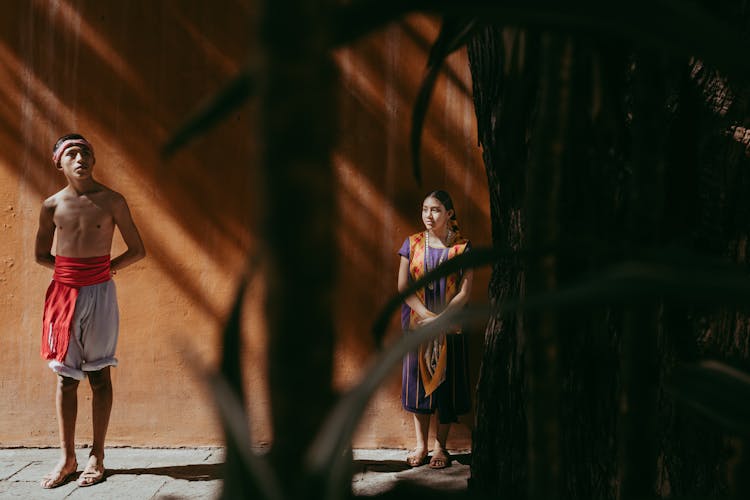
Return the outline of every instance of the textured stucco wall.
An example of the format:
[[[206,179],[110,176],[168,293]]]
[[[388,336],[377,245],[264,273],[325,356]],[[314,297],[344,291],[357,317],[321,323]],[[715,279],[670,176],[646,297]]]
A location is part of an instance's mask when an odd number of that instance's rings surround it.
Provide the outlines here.
[[[254,185],[253,103],[248,104],[165,163],[158,155],[160,146],[202,99],[219,89],[239,69],[253,35],[246,30],[253,12],[249,1],[199,2],[12,1],[4,2],[0,28],[0,348],[0,445],[55,446],[58,438],[53,401],[55,380],[38,355],[43,295],[52,273],[34,263],[33,247],[40,202],[65,184],[48,159],[53,140],[65,132],[80,131],[94,143],[97,154],[96,176],[126,196],[149,253],[147,259],[116,275],[121,311],[120,366],[114,370],[115,398],[108,442],[142,447],[218,444],[222,439],[208,395],[198,381],[195,361],[213,368],[217,359],[220,327],[229,307],[246,252],[254,247],[257,216]],[[429,41],[437,34],[434,20],[414,16],[334,53],[341,72],[339,143],[334,158],[339,180],[338,201],[342,212],[338,240],[341,264],[336,315],[339,339],[335,360],[335,386],[342,391],[359,381],[375,349],[368,331],[380,307],[395,290],[398,246],[408,234],[419,229],[420,198],[427,190],[443,186],[451,191],[466,234],[479,246],[490,241],[485,181],[476,141],[468,71],[464,54],[454,55],[434,95],[424,139],[425,173],[423,187],[416,186],[409,169],[408,127]],[[263,281],[255,280],[245,303],[245,362],[252,438],[259,443],[271,440],[265,372],[265,344],[261,305]],[[354,445],[364,447],[410,447],[413,433],[411,418],[400,409],[398,368],[369,406]],[[79,392],[78,443],[90,442],[90,392],[84,383]],[[469,446],[469,426],[460,424],[452,435],[453,446]],[[476,301],[484,300],[488,273],[479,273],[475,288]],[[474,335],[474,374],[481,335]],[[118,235],[113,254],[124,249]]]

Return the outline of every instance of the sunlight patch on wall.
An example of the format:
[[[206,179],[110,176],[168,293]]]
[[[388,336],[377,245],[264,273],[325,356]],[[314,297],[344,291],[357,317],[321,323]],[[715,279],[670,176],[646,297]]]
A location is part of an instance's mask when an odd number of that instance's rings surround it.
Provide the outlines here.
[[[200,31],[196,25],[189,19],[185,18],[182,12],[179,8],[172,8],[171,12],[179,22],[182,27],[194,42],[196,47],[200,49],[203,53],[203,58],[210,61],[214,64],[220,66],[222,73],[230,75],[236,73],[239,67],[235,60],[226,56],[222,49],[218,47]]]
[[[381,233],[374,231],[382,226],[399,227],[407,226],[407,221],[394,209],[390,201],[384,197],[376,187],[368,180],[366,176],[360,173],[350,161],[339,154],[334,154],[333,158],[338,183],[344,191],[351,193],[358,202],[357,206],[342,207],[342,216],[346,217],[345,223],[357,227],[362,234],[373,234],[373,237]]]
[[[31,68],[17,58],[5,44],[0,43],[0,62],[5,69],[0,76],[0,87],[8,103],[17,109],[3,110],[3,116],[7,119],[15,115],[15,120],[8,123],[23,123],[33,117],[35,128],[48,128],[56,121],[64,121],[70,114],[70,108],[63,102],[36,76]],[[28,144],[33,148],[40,149],[39,137],[35,135],[35,139]],[[51,149],[51,145],[44,150]]]
[[[189,293],[199,307],[207,310],[214,320],[221,317],[231,298],[227,293],[227,283],[216,278],[223,276],[234,276],[243,263],[243,254],[230,246],[217,243],[210,245],[200,244],[165,210],[163,205],[144,198],[135,190],[131,190],[127,197],[131,200],[131,208],[145,243],[151,249],[150,256],[159,259],[162,277],[177,282],[177,290]],[[138,185],[131,169],[118,170],[118,184]],[[216,248],[222,248],[220,255],[215,252]],[[124,249],[112,248],[115,253]]]
[[[344,49],[337,52],[335,58],[341,73],[344,84],[361,103],[372,113],[377,113],[385,107],[385,99],[383,94],[380,90],[384,84],[382,73],[375,71],[363,65],[361,61],[354,55],[352,50],[348,49]]]
[[[80,37],[101,59],[109,65],[119,78],[125,81],[135,90],[141,99],[147,100],[144,82],[140,79],[130,66],[94,27],[87,23],[72,5],[67,0],[60,0],[56,7],[60,10],[62,24],[71,32],[76,39]],[[49,11],[48,0],[34,0],[35,8],[41,11]]]

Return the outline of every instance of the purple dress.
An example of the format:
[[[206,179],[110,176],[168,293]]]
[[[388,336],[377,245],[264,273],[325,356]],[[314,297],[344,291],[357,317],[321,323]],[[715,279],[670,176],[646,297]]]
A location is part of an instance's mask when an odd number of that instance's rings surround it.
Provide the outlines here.
[[[439,422],[443,424],[457,422],[457,416],[468,412],[471,404],[470,399],[468,369],[468,355],[465,334],[447,334],[446,338],[448,355],[445,381],[429,396],[425,395],[419,372],[418,351],[412,351],[404,357],[402,368],[402,405],[408,412],[430,414],[437,410]],[[446,278],[442,278],[434,284],[433,289],[425,288],[425,299],[427,310],[438,311],[444,307]],[[427,263],[429,268],[433,269],[446,260],[449,250],[429,247],[427,251]],[[405,334],[409,334],[409,321],[411,308],[404,302],[401,313],[401,324]],[[410,260],[409,237],[397,253]],[[466,252],[470,250],[470,244],[467,244]],[[459,282],[462,277],[459,272]],[[408,282],[412,282],[411,275]]]

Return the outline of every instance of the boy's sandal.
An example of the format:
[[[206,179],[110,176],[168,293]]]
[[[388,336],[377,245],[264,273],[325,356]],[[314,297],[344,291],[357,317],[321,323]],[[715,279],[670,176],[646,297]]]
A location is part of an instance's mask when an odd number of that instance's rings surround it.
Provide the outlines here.
[[[434,451],[429,463],[429,467],[433,469],[441,469],[445,468],[449,466],[451,462],[451,457],[447,450],[443,449],[438,449]]]
[[[53,489],[68,483],[76,473],[77,465],[71,472],[64,473],[62,469],[56,469],[51,472],[42,478],[40,486],[45,489]]]
[[[102,464],[98,462],[92,463],[91,457],[89,462],[77,480],[78,486],[83,487],[93,486],[103,481],[105,477],[105,470]]]

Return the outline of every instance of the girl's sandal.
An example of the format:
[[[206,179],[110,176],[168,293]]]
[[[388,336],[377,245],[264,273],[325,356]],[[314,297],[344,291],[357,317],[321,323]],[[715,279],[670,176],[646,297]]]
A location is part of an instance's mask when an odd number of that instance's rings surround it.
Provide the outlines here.
[[[407,465],[411,467],[418,467],[427,463],[427,450],[418,454],[416,450],[407,456],[406,461]]]
[[[451,459],[450,455],[447,450],[438,448],[440,449],[435,450],[429,463],[429,467],[433,469],[442,469],[447,467],[451,464]]]

